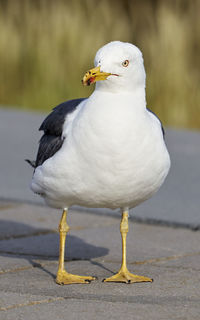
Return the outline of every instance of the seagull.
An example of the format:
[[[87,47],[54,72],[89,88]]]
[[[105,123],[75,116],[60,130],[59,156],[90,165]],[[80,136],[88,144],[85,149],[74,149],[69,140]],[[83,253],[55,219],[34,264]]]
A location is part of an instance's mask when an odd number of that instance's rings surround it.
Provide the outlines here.
[[[161,187],[170,169],[170,158],[166,146],[164,136],[164,130],[158,117],[146,107],[145,86],[146,75],[141,51],[133,44],[117,41],[112,41],[98,50],[95,57],[93,68],[86,72],[82,80],[83,85],[87,86],[95,83],[95,89],[89,97],[71,100],[65,102],[55,107],[43,122],[40,128],[44,133],[40,141],[36,161],[27,160],[34,168],[31,186],[33,192],[42,196],[48,205],[63,210],[59,226],[60,241],[59,262],[56,280],[58,284],[88,283],[96,278],[91,276],[81,276],[68,273],[64,265],[65,242],[69,227],[67,220],[68,209],[73,205],[77,205],[92,208],[108,208],[113,209],[120,208],[122,213],[120,228],[122,240],[122,260],[121,267],[116,274],[102,281],[107,282],[122,282],[126,283],[143,282],[152,282],[151,278],[133,274],[128,270],[126,260],[126,239],[128,231],[128,225],[129,209],[133,208],[149,198]]]

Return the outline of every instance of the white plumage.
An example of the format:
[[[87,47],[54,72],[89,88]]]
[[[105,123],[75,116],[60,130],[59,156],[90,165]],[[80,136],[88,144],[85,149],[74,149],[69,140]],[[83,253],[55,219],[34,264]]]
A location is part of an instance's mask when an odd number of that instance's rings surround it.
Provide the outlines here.
[[[132,208],[150,197],[159,189],[168,173],[170,166],[170,158],[163,137],[161,124],[157,117],[146,109],[145,88],[145,73],[142,55],[139,49],[132,44],[115,41],[104,46],[97,53],[95,59],[95,66],[99,66],[101,72],[111,73],[107,79],[96,83],[96,88],[92,95],[80,103],[75,110],[66,116],[62,130],[63,143],[61,148],[51,157],[37,167],[33,176],[31,187],[34,192],[42,194],[45,200],[49,205],[60,208],[65,208],[74,205],[79,205],[89,207]],[[125,60],[129,62],[127,67],[122,64]]]

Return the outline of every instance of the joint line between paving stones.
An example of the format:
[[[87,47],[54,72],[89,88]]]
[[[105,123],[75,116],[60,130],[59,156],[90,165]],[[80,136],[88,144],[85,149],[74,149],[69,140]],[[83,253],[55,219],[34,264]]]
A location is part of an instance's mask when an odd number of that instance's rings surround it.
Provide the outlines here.
[[[51,256],[45,255],[47,256],[36,254],[19,252],[5,251],[0,251],[0,254],[3,254],[1,255],[5,254],[17,256],[25,256],[37,258],[42,258],[46,260],[47,259],[56,259],[59,257],[57,256]],[[73,260],[77,260],[79,259],[75,259]]]
[[[170,256],[166,257],[154,258],[141,261],[138,261],[128,262],[129,265],[137,265],[150,264],[152,263],[165,261],[176,260],[187,257],[200,255],[200,252],[192,252],[194,253],[189,253],[177,255]],[[113,261],[104,259],[104,262],[109,263],[113,263]],[[117,263],[119,262],[114,262]]]
[[[43,230],[39,231],[27,234],[23,234],[10,236],[0,237],[0,241],[13,239],[22,238],[26,238],[34,236],[46,235],[54,233],[58,233],[58,231],[54,230]]]
[[[36,264],[31,266],[27,266],[11,269],[7,269],[0,271],[0,275],[2,274],[11,273],[23,271],[28,270],[35,268],[39,268],[49,265],[53,264],[57,264],[59,262],[55,261],[49,261],[51,262],[41,263],[34,263]]]
[[[23,234],[15,235],[0,237],[0,241],[9,240],[11,239],[26,238],[37,236],[52,234],[57,234],[58,232],[59,231],[55,229],[51,229],[49,230],[43,230],[34,232],[27,234]],[[78,230],[82,230],[91,228],[92,227],[73,226],[71,228],[70,226],[70,231]],[[113,225],[113,221],[112,223],[103,224],[104,227],[109,227],[107,226]],[[102,226],[102,224],[95,224],[95,228],[96,227]]]
[[[176,260],[187,257],[200,255],[200,252],[195,252],[191,253],[188,253],[184,254],[176,255],[165,257],[155,258],[142,261],[138,261],[130,263],[131,264],[147,264],[157,262],[168,261],[172,260]]]
[[[11,305],[7,307],[0,307],[0,311],[7,311],[13,309],[29,306],[37,305],[46,303],[50,303],[56,301],[65,300],[65,298],[61,297],[57,297],[55,298],[51,298],[42,300],[34,301],[30,301],[26,303]]]
[[[173,221],[168,221],[154,218],[150,218],[146,217],[145,218],[134,215],[129,217],[129,221],[133,223],[137,223],[142,224],[157,226],[174,228],[183,229],[188,229],[192,231],[199,231],[200,229],[200,225],[198,224],[195,225],[193,224],[178,222],[171,220]],[[108,211],[106,212],[100,212],[94,208],[92,209],[95,209],[91,211],[91,210],[86,211],[85,208],[81,207],[75,207],[77,208],[72,208],[69,210],[75,210],[81,212],[87,212],[87,214],[95,215],[108,216],[109,216],[115,219],[119,219],[121,217],[120,212],[115,212],[115,214],[112,213]]]
[[[129,221],[133,222],[150,225],[155,225],[159,226],[175,228],[188,229],[194,231],[199,231],[200,229],[200,225],[198,224],[195,225],[187,223],[183,223],[174,221],[169,221],[153,218],[142,218],[138,216],[131,216]],[[24,199],[24,200],[15,199],[11,198],[6,198],[0,197],[0,201],[2,201],[20,204],[24,203],[27,204],[35,206],[45,207],[45,204]],[[87,212],[88,214],[106,216],[111,216],[111,217],[119,219],[120,215],[119,211],[118,214],[114,214],[109,212],[100,212],[94,208],[93,209],[92,213],[89,209]],[[85,208],[76,206],[75,208],[71,208],[70,210],[75,211],[73,210],[81,212],[86,211]]]
[[[200,252],[193,252],[195,253],[190,253],[178,255],[176,255],[165,257],[151,259],[140,261],[129,262],[129,265],[135,265],[150,264],[158,262],[174,260],[176,260],[187,257],[200,255]],[[46,265],[57,264],[57,261],[49,261],[45,263],[35,263],[35,265],[31,266],[27,266],[11,269],[4,270],[0,271],[0,274],[4,274],[8,273],[19,272],[32,269],[34,268],[38,268],[46,266]],[[81,259],[72,259],[70,260],[65,260],[66,264],[68,261],[68,263],[74,261],[81,261],[79,260]],[[114,263],[112,262],[114,261],[106,260],[104,258],[104,262],[107,263]],[[82,261],[91,261],[93,260],[86,259],[85,260],[81,260]],[[119,263],[118,261],[113,262],[115,263]]]
[[[25,303],[21,304],[11,305],[7,307],[0,308],[0,311],[7,311],[13,309],[36,305],[40,304],[49,303],[57,301],[72,300],[95,301],[99,301],[117,303],[122,302],[131,303],[137,303],[139,302],[137,298],[138,297],[128,296],[123,297],[121,296],[119,297],[115,295],[111,295],[107,294],[107,295],[86,294],[79,294],[77,295],[73,295],[62,297],[51,298],[38,301],[32,301]],[[152,304],[152,300],[146,300],[147,305],[148,304]],[[192,299],[191,298],[187,298],[187,302],[192,301]],[[195,301],[198,302],[198,300]]]

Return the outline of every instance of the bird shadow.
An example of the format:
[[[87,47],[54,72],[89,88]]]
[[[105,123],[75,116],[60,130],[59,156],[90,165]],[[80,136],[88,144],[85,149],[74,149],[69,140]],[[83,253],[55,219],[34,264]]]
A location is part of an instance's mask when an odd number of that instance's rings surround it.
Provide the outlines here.
[[[39,269],[45,272],[55,279],[55,275],[45,267],[45,265],[40,260],[54,261],[58,260],[59,250],[59,234],[52,230],[36,228],[30,225],[15,221],[4,220],[0,220],[0,255],[15,259],[26,259],[31,266]],[[68,261],[85,260],[90,262],[90,263],[108,271],[112,272],[99,262],[94,261],[91,259],[102,257],[108,254],[109,249],[104,247],[98,246],[88,243],[79,237],[68,234],[66,240],[66,249],[65,260]]]

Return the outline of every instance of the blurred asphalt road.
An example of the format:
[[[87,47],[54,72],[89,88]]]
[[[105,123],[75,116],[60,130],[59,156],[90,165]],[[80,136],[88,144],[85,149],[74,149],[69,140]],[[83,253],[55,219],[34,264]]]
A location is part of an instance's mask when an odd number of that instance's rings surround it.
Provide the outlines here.
[[[159,192],[153,198],[131,211],[131,216],[149,222],[156,222],[190,227],[196,229],[200,228],[200,136],[200,132],[183,131],[168,129],[166,132],[166,141],[171,157],[172,165],[170,173],[165,183]],[[13,200],[21,202],[29,202],[42,204],[43,200],[39,197],[33,194],[29,189],[32,173],[32,169],[23,159],[34,159],[37,151],[38,144],[41,134],[38,129],[45,115],[35,113],[18,111],[14,109],[7,109],[1,108],[0,111],[0,174],[0,199]],[[101,209],[106,213],[112,214],[111,210]]]

